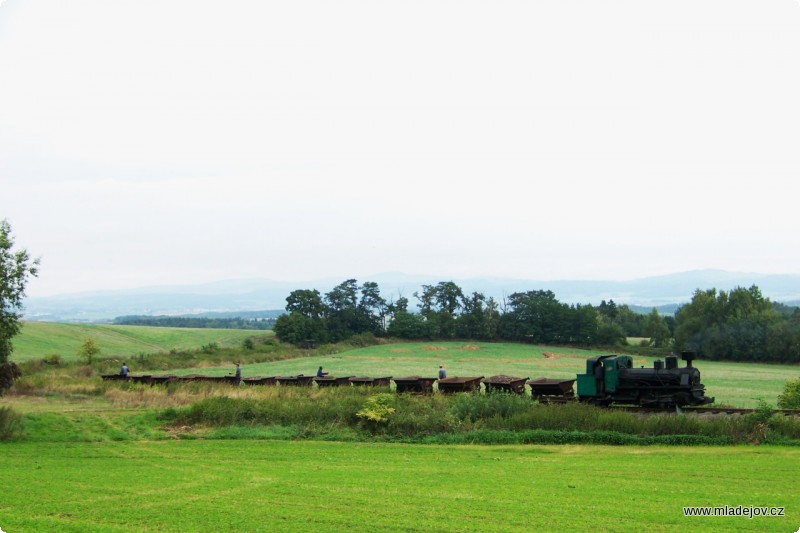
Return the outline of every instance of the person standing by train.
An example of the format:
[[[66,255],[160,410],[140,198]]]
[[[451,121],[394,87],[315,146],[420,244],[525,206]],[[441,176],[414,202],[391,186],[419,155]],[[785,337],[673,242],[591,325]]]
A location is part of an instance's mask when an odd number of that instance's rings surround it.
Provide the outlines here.
[[[597,396],[603,396],[605,391],[604,376],[604,372],[603,361],[599,357],[595,364],[594,369],[594,375],[596,383],[596,392]]]
[[[446,371],[442,365],[439,366],[438,377],[440,379],[445,379],[446,377]]]
[[[238,385],[241,383],[242,376],[241,372],[240,363],[236,362],[235,379]]]
[[[127,379],[128,375],[129,369],[125,362],[123,362],[120,371],[120,376]]]

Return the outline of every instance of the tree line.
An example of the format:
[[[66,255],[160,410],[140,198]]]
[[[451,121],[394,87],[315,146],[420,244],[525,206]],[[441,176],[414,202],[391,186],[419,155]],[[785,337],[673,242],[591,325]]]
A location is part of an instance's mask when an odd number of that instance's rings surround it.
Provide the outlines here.
[[[479,292],[466,293],[453,281],[443,281],[433,285],[424,285],[413,295],[417,302],[416,309],[411,309],[409,298],[401,297],[394,301],[388,301],[381,296],[379,286],[373,282],[359,283],[354,278],[343,282],[324,295],[314,289],[295,290],[287,298],[286,314],[278,318],[274,329],[279,339],[296,344],[338,342],[363,333],[412,340],[436,340],[457,339],[488,341],[503,340],[507,341],[586,346],[612,346],[625,344],[629,336],[650,338],[653,345],[663,348],[670,340],[674,323],[671,317],[662,317],[655,309],[648,315],[637,314],[627,306],[604,301],[598,306],[576,304],[570,305],[558,301],[552,291],[539,290],[514,293],[498,301]]]
[[[772,302],[762,296],[757,287],[735,289],[729,292],[713,290],[696,290],[691,302],[678,308],[674,316],[662,316],[655,308],[648,314],[637,313],[627,306],[604,300],[598,305],[561,303],[550,290],[535,290],[513,293],[498,301],[479,292],[466,293],[451,280],[423,286],[413,295],[417,302],[413,309],[409,299],[401,296],[395,302],[384,299],[377,284],[348,279],[324,294],[314,289],[295,290],[287,298],[286,313],[277,319],[274,329],[279,340],[297,344],[339,342],[364,333],[411,340],[448,340],[505,341],[590,347],[610,347],[627,345],[627,337],[642,337],[644,344],[676,352],[691,350],[708,359],[755,361],[800,362],[800,310]]]
[[[262,319],[237,317],[227,318],[195,317],[128,315],[115,318],[113,323],[120,325],[135,325],[159,327],[209,328],[222,329],[267,330],[273,329],[276,319],[268,318]]]
[[[695,351],[703,358],[738,361],[800,363],[800,308],[774,303],[762,295],[760,289],[754,285],[749,288],[738,287],[728,292],[714,289],[696,290],[690,303],[678,308],[675,318],[676,322],[674,341],[674,346]]]

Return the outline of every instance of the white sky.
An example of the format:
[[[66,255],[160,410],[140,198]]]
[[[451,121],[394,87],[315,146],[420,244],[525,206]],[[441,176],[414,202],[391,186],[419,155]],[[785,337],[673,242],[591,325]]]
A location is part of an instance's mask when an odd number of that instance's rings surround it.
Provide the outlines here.
[[[29,284],[29,296],[93,290],[259,277],[297,281],[328,277],[368,279],[371,274],[391,271],[454,278],[483,275],[541,279],[625,279],[702,268],[771,273],[800,273],[800,222],[797,214],[800,168],[800,6],[794,0],[714,1],[351,0],[219,1],[0,0],[0,217],[9,219],[18,244],[42,259],[41,275]]]

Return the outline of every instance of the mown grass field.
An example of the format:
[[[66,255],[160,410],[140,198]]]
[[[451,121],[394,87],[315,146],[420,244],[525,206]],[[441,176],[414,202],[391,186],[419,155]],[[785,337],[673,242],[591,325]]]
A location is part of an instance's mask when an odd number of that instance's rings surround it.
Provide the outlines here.
[[[319,365],[332,375],[385,376],[397,377],[415,375],[436,377],[439,364],[445,365],[449,377],[488,376],[501,374],[533,378],[541,377],[571,379],[578,373],[585,373],[585,358],[610,352],[604,351],[505,343],[434,342],[388,344],[350,350],[337,354],[246,365],[242,367],[243,376],[260,376],[314,374]],[[800,377],[800,366],[705,361],[699,360],[694,363],[700,370],[708,395],[715,396],[717,404],[741,407],[756,407],[761,399],[774,406],[786,380]],[[202,369],[204,374],[221,375],[233,372],[231,367]],[[653,358],[634,356],[634,365],[652,367]],[[196,373],[197,369],[177,369],[168,372],[178,374]]]
[[[246,337],[269,334],[263,331],[215,329],[173,328],[95,324],[78,324],[35,322],[25,322],[19,335],[13,338],[14,351],[11,359],[20,362],[58,354],[64,361],[79,359],[77,354],[85,338],[93,338],[101,351],[99,357],[118,356],[122,357],[175,350],[197,349],[209,343],[216,343],[221,347],[240,346]]]
[[[7,532],[34,531],[529,531],[796,531],[800,524],[800,497],[794,489],[800,447],[767,445],[727,446],[475,445],[473,440],[429,440],[437,444],[403,444],[367,439],[355,429],[258,424],[193,428],[169,413],[208,399],[274,400],[295,417],[298,396],[304,396],[303,409],[316,414],[333,402],[330,391],[197,384],[163,387],[102,382],[97,374],[82,374],[82,366],[46,369],[21,381],[29,393],[8,395],[1,400],[23,418],[22,439],[0,444],[3,477],[9,489],[0,500],[0,528]],[[495,374],[571,378],[583,370],[586,358],[603,352],[526,345],[452,342],[388,344],[242,366],[244,375],[313,374],[320,365],[333,375],[434,375],[442,363],[450,376],[489,376]],[[755,405],[760,397],[773,403],[785,380],[799,375],[799,367],[697,361],[708,389],[721,402],[742,406]],[[741,506],[785,507],[785,517],[683,517],[683,506]],[[164,372],[221,375],[234,371],[232,366],[205,367],[173,368]],[[160,330],[163,339],[177,339],[181,333]],[[192,347],[221,340],[215,337],[196,341]],[[634,357],[636,364],[653,365],[650,358]],[[352,402],[352,412],[364,404],[343,398],[340,403]],[[558,431],[565,422],[559,417],[550,431]],[[432,405],[445,406],[438,394]],[[442,442],[470,442],[453,446]]]
[[[793,487],[800,450],[778,447],[711,448],[568,446],[462,446],[266,441],[170,441],[111,443],[20,443],[2,444],[4,478],[9,483],[0,504],[0,527],[6,532],[87,531],[479,531],[795,531],[800,524],[800,497]],[[785,517],[683,517],[683,506],[768,506],[785,508]]]

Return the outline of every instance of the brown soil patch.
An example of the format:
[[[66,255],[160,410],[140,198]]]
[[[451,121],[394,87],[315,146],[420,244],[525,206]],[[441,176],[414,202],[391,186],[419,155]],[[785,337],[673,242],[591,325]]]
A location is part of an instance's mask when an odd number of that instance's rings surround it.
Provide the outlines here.
[[[446,351],[447,349],[446,347],[438,346],[424,346],[423,345],[422,350],[429,351]]]
[[[478,346],[474,345],[467,345],[459,347],[456,349],[463,350],[476,351],[482,349]]]
[[[584,357],[580,355],[576,354],[555,353],[551,352],[542,352],[545,359],[553,360],[563,358],[579,358],[583,359]]]

